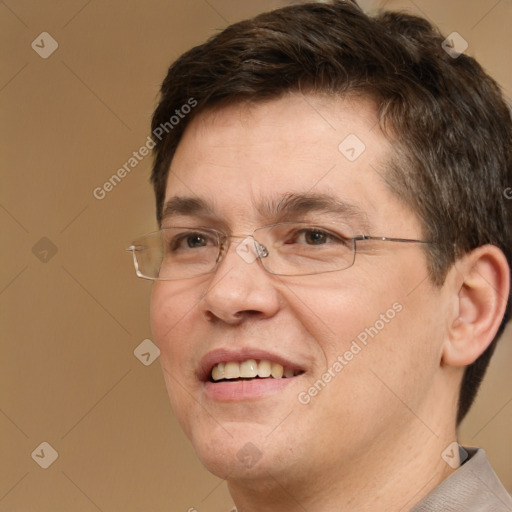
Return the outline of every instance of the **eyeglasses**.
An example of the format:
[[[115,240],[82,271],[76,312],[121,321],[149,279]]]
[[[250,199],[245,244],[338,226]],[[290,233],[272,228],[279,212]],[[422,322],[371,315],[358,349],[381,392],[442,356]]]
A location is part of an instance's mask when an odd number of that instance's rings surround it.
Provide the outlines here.
[[[354,236],[350,227],[342,224],[331,224],[325,223],[321,225],[299,222],[284,222],[258,228],[250,235],[229,235],[213,229],[200,227],[167,227],[139,238],[126,249],[132,252],[137,277],[153,280],[178,280],[196,277],[214,272],[230,246],[229,239],[243,239],[236,249],[237,254],[248,263],[259,260],[264,269],[271,274],[283,276],[303,276],[344,270],[354,265],[356,250],[356,243],[365,241],[394,242],[428,244],[432,242],[422,240],[382,237],[363,235]]]

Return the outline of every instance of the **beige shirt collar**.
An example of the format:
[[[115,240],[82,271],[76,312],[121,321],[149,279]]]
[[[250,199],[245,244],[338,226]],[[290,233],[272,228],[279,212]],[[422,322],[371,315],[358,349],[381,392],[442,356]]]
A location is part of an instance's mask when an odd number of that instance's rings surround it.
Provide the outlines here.
[[[455,471],[413,508],[410,512],[512,512],[512,499],[503,486],[492,468],[484,450],[479,448],[463,447],[468,456],[467,460]],[[235,507],[231,512],[237,512]]]
[[[413,512],[501,512],[512,511],[512,499],[503,486],[492,468],[484,450],[478,448],[464,447],[468,454],[468,459],[453,473],[440,484],[410,511]]]

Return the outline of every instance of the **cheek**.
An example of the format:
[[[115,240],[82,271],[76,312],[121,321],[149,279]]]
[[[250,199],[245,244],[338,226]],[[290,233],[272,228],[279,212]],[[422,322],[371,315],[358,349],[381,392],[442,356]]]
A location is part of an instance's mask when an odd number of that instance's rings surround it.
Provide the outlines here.
[[[380,314],[384,314],[389,310],[389,317],[397,314],[393,308],[395,294],[390,291],[385,282],[381,284],[370,276],[362,276],[348,270],[342,273],[325,274],[314,276],[308,276],[299,283],[287,282],[286,303],[291,308],[293,316],[300,321],[302,326],[314,340],[319,348],[323,351],[326,362],[331,362],[339,355],[344,353],[350,346],[351,341],[357,338],[360,333],[362,339],[366,329],[380,319]]]
[[[167,341],[173,325],[176,324],[178,318],[174,300],[168,289],[165,288],[165,284],[156,282],[152,290],[150,308],[150,316],[151,328],[154,340],[164,356],[170,345]]]
[[[200,339],[201,334],[198,327],[201,323],[197,321],[198,307],[200,299],[190,286],[167,282],[156,282],[152,290],[150,312],[151,328],[154,340],[161,352],[161,363],[166,381],[175,377],[181,381],[186,378],[188,380],[192,377],[193,367],[190,360],[190,348],[193,344],[193,338]]]
[[[191,335],[195,335],[197,328],[193,330],[191,322],[193,316],[197,311],[197,305],[200,299],[193,297],[189,287],[168,282],[156,282],[152,289],[150,311],[151,328],[154,340],[161,352],[160,359],[162,371],[171,405],[177,419],[185,433],[189,435],[190,420],[188,416],[190,409],[190,392],[195,391],[189,388],[194,381],[193,368],[190,362]]]
[[[361,404],[376,396],[375,390],[369,382],[378,383],[378,376],[382,376],[395,390],[409,386],[409,391],[422,387],[436,369],[439,357],[441,322],[436,316],[438,297],[434,288],[426,281],[421,283],[411,271],[410,275],[398,264],[395,269],[387,268],[387,274],[376,266],[367,273],[346,271],[342,274],[322,278],[309,285],[307,280],[290,288],[288,301],[295,317],[300,319],[303,328],[312,336],[323,365],[317,368],[315,379],[322,372],[330,370],[337,376],[343,374],[343,378],[335,378],[336,384],[328,387],[333,390],[339,386],[353,397],[356,390]],[[339,365],[333,366],[341,357],[343,369]],[[413,276],[410,280],[404,279],[404,275]]]
[[[200,298],[191,292],[192,288],[183,283],[179,284],[172,282],[155,282],[152,291],[150,309],[150,318],[153,335],[161,351],[167,351],[170,345],[180,345],[179,340],[184,338],[179,334],[185,329],[190,316],[194,314],[197,308]]]

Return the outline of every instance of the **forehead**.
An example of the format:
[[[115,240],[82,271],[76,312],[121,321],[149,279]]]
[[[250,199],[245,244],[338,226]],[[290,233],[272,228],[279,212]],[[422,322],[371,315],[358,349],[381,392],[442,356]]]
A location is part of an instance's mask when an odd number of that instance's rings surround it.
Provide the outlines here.
[[[193,145],[193,154],[187,153],[188,164],[195,160],[201,164],[219,165],[218,158],[222,158],[223,163],[236,163],[241,167],[260,162],[260,170],[271,167],[275,161],[281,168],[286,161],[297,167],[284,169],[295,174],[308,171],[310,175],[320,171],[320,165],[326,161],[333,161],[343,155],[352,168],[362,168],[361,161],[356,163],[360,156],[368,156],[367,149],[375,157],[383,156],[389,149],[387,141],[379,129],[375,108],[370,100],[352,97],[344,98],[290,93],[277,99],[257,102],[241,102],[205,111],[196,117],[187,128],[173,160],[175,166],[180,163],[181,156]],[[344,140],[346,143],[339,147]]]
[[[174,156],[170,169],[166,192],[166,203],[177,197],[199,199],[208,205],[214,214],[229,219],[242,219],[248,223],[262,221],[266,207],[292,195],[316,195],[330,196],[364,213],[367,218],[375,221],[384,216],[402,213],[405,207],[389,191],[383,179],[392,151],[392,145],[383,135],[378,124],[375,108],[370,101],[362,99],[290,94],[276,100],[254,103],[240,103],[201,113],[188,126]]]

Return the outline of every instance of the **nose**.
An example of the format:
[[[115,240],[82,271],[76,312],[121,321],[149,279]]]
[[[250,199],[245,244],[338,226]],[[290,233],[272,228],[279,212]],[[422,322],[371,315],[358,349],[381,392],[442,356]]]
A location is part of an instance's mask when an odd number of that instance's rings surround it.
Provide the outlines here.
[[[270,318],[279,311],[281,299],[274,282],[275,277],[266,272],[258,259],[266,256],[265,249],[256,242],[257,250],[255,246],[255,239],[251,236],[243,237],[231,236],[232,241],[225,250],[213,277],[203,298],[202,306],[205,317],[210,320],[218,320],[230,324],[237,324],[250,317]],[[235,239],[244,238],[241,242]]]

